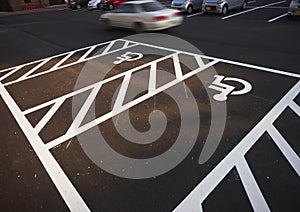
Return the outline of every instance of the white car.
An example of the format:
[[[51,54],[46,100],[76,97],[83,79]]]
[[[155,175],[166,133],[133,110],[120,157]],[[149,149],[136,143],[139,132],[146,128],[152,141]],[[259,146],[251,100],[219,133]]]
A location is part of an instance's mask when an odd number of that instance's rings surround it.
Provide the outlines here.
[[[100,20],[104,22],[107,28],[114,27],[119,27],[124,28],[133,29],[137,32],[161,30],[181,25],[183,21],[183,17],[180,11],[172,9],[168,9],[160,3],[154,0],[143,0],[139,1],[132,1],[121,3],[114,11],[101,15]]]
[[[91,0],[87,3],[89,4],[87,5],[89,10],[98,9],[100,9],[100,2],[102,1],[98,0]]]

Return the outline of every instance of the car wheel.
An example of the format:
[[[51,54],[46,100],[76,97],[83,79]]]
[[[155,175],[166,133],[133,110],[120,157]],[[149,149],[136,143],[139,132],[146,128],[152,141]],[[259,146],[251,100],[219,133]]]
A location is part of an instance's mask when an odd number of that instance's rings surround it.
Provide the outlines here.
[[[241,9],[244,10],[246,9],[247,3],[245,0],[242,5]]]
[[[193,12],[193,8],[190,4],[187,8],[187,14],[191,14]]]
[[[222,10],[222,14],[225,15],[227,14],[228,10],[228,6],[226,5],[225,4]]]
[[[79,4],[77,4],[76,7],[76,9],[81,9],[81,5]]]
[[[100,4],[101,3],[97,4],[97,9],[100,10],[101,8]]]
[[[141,33],[144,32],[144,27],[142,23],[134,23],[133,27],[135,32],[137,33]]]
[[[113,4],[109,4],[108,7],[109,10],[113,10],[114,9],[114,5]]]

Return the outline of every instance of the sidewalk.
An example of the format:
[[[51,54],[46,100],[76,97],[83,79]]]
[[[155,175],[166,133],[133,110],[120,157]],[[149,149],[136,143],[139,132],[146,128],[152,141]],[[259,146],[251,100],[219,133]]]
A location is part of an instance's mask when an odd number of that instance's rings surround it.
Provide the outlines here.
[[[68,5],[66,4],[60,4],[56,5],[52,5],[46,6],[42,8],[33,9],[29,10],[12,11],[9,12],[5,11],[0,11],[0,17],[5,16],[16,15],[20,14],[24,14],[28,13],[37,12],[53,10],[63,10],[68,8]]]

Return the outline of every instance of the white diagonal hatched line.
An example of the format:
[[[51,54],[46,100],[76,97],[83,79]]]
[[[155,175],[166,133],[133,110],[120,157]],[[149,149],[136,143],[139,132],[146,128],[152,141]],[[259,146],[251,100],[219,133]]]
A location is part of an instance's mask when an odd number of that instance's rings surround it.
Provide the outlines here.
[[[59,99],[51,108],[46,114],[38,123],[34,128],[34,130],[36,131],[37,135],[43,128],[55,113],[63,103],[65,99]]]
[[[13,67],[2,69],[4,70],[0,70],[0,73],[7,72],[8,72],[15,69],[23,66],[24,65],[20,65],[18,66]]]
[[[150,67],[149,81],[149,85],[148,90],[149,93],[155,90],[156,88],[156,78],[157,70],[156,72],[157,68],[157,63],[152,63]]]
[[[176,79],[148,93],[122,106],[123,101],[124,93],[119,96],[119,100],[117,100],[112,111],[107,113],[100,117],[78,128],[76,132],[68,134],[61,136],[46,144],[49,149],[50,149],[81,133],[82,133],[97,125],[130,108],[163,91],[179,83],[200,72],[217,63],[217,61],[213,61],[186,74],[180,79]],[[179,53],[175,53],[168,55],[140,66],[127,71],[109,78],[102,81],[103,84],[121,77],[125,76],[124,81],[126,77],[128,77],[134,72],[142,69],[147,67],[153,63],[157,63],[159,62],[173,57],[173,55]],[[120,89],[125,91],[126,93],[129,77],[126,82],[124,82],[124,89]]]
[[[61,99],[66,99],[76,95],[85,91],[93,89],[96,85],[97,84],[101,83],[104,84],[122,77],[126,75],[127,72],[122,72],[124,73],[121,73],[106,79],[100,82],[97,82],[88,86],[82,88],[72,92],[65,95],[41,104],[31,108],[27,109],[24,111],[23,112],[24,115],[26,115],[33,112],[43,108],[51,105],[54,104]],[[154,63],[162,61],[168,58],[172,57],[173,54],[171,54],[150,62],[135,68],[131,70],[128,70],[134,72],[153,64]]]
[[[9,71],[7,72],[9,73],[7,73],[1,77],[0,76],[0,81],[1,81],[5,79],[11,75],[18,71],[25,66],[19,66]]]
[[[125,40],[119,39],[118,40],[110,41],[103,43],[91,46],[82,48],[68,52],[60,54],[43,59],[35,61],[21,65],[6,69],[0,71],[0,73],[3,72],[8,71],[8,70],[20,67],[24,67],[32,64],[40,62],[40,64],[38,64],[38,67],[34,67],[34,70],[32,69],[23,76],[22,77],[12,81],[2,84],[5,86],[20,82],[20,81],[29,79],[43,75],[58,70],[83,62],[90,60],[95,59],[98,57],[103,56],[107,54],[111,54],[120,50],[133,47],[137,45],[137,44],[132,45],[128,46],[124,45],[122,48],[109,51],[112,46],[111,42],[124,41]],[[47,62],[55,58],[66,55],[69,57],[73,54],[80,51],[93,48],[95,46],[97,47],[105,44],[109,44],[108,45],[104,51],[106,51],[100,54],[96,55],[86,58],[82,58],[82,60],[69,63],[62,66],[59,66],[65,61],[60,61],[61,64],[57,65],[55,65],[55,68],[53,67],[42,72],[34,74],[31,74]],[[69,58],[63,58],[63,60],[67,60]]]
[[[175,74],[176,78],[181,79],[183,75],[179,59],[178,54],[174,54],[173,57],[173,63],[175,71]]]
[[[300,108],[298,104],[297,104],[293,101],[292,101],[289,106],[290,106],[291,109],[299,116],[300,116]]]
[[[272,138],[274,142],[286,158],[298,175],[300,178],[300,159],[299,157],[293,150],[287,142],[274,126],[275,125],[270,125],[267,131]]]
[[[86,115],[89,109],[96,97],[102,85],[101,81],[100,83],[95,84],[94,88],[93,89],[88,97],[82,106],[80,110],[73,121],[73,122],[69,128],[66,134],[68,134],[72,133],[73,130],[77,131],[82,121]]]
[[[175,212],[186,211],[199,211],[199,203],[202,203],[208,196],[224,178],[227,174],[236,164],[250,149],[258,140],[262,135],[268,128],[279,116],[288,106],[299,93],[300,91],[300,81],[298,81],[288,92],[267,114],[238,144],[207,176],[195,187],[192,191],[174,210]]]
[[[54,71],[61,70],[61,69],[69,67],[77,64],[81,62],[76,61],[71,63],[55,68],[57,69],[52,70],[48,70],[35,74],[31,75],[25,78],[27,79],[25,80],[40,76],[46,74],[47,74]],[[83,62],[90,60],[95,59],[99,57],[106,55],[102,53],[103,54],[100,54],[90,57],[87,58],[82,61]],[[21,80],[18,79],[4,84],[2,85],[6,86],[20,82]],[[105,54],[111,54],[121,50],[123,49],[117,49],[108,52]],[[130,48],[135,46],[138,44],[136,44],[128,47],[126,48]]]
[[[52,181],[54,183],[60,194],[71,211],[90,211],[89,209],[62,169],[58,163],[47,148],[41,139],[37,134],[18,106],[10,95],[5,88],[1,82],[0,84],[0,94],[20,127],[27,138],[30,144],[40,160],[46,170]]]
[[[111,48],[116,42],[117,41],[111,41],[101,54],[102,55],[107,54]]]
[[[96,45],[92,46],[92,47],[88,49],[89,50],[85,52],[84,55],[81,56],[77,61],[77,62],[81,62],[85,60],[87,57],[98,45]]]
[[[27,77],[35,71],[37,70],[51,60],[53,58],[50,58],[46,59],[33,68],[17,79],[19,81],[21,81],[27,79]]]
[[[0,74],[2,72],[8,71],[7,70],[16,68],[20,66],[24,66],[23,67],[44,61],[46,59],[53,59],[53,58],[62,56],[74,51],[78,52],[79,51],[83,50],[88,49],[93,46],[87,46],[89,47],[85,47],[78,49],[63,53],[48,57],[47,58],[41,59],[20,65],[19,65],[9,68],[2,70],[0,70]],[[109,41],[102,43],[96,45],[104,45],[109,43],[112,41]]]
[[[66,61],[77,51],[73,51],[69,53],[63,58],[53,66],[49,69],[48,70],[48,71],[52,71],[55,70]]]
[[[123,104],[125,97],[129,84],[132,73],[132,71],[129,71],[126,73],[121,86],[118,94],[113,108],[113,112],[114,114],[118,114]]]
[[[236,166],[238,172],[248,197],[250,201],[254,211],[270,211],[270,210],[266,201],[254,177],[251,171],[247,162],[244,157],[237,161]]]
[[[130,41],[126,40],[123,46],[123,48],[127,48],[129,45]]]
[[[57,102],[61,101],[76,95],[84,92],[88,90],[90,90],[98,84],[99,82],[93,84],[80,89],[72,92],[63,96],[57,98],[41,104],[31,108],[27,109],[21,113],[25,114],[23,115],[26,115],[41,109],[45,107],[49,106],[56,103]]]

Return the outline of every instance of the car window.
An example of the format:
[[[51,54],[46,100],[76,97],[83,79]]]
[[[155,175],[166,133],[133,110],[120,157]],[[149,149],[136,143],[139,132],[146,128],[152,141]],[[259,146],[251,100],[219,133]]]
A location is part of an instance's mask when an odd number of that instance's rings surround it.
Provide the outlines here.
[[[143,3],[141,6],[143,11],[147,12],[151,12],[165,9],[165,7],[161,4],[158,2],[146,2],[148,3]]]
[[[115,11],[117,13],[136,13],[136,10],[134,5],[132,4],[120,4]]]

